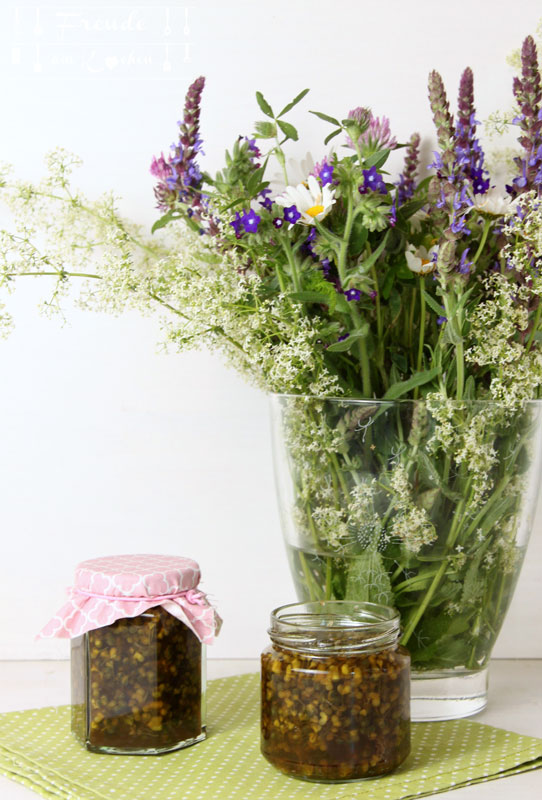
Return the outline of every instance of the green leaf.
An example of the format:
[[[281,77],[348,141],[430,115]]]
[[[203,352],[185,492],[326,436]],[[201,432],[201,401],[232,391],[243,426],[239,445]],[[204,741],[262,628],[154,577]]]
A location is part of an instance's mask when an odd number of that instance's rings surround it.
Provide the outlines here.
[[[256,99],[260,108],[265,115],[269,117],[274,119],[274,114],[272,108],[266,100],[261,92],[257,91],[256,94]]]
[[[476,393],[476,386],[475,381],[473,375],[469,375],[466,380],[464,389],[463,396],[464,401],[471,401],[475,399]]]
[[[160,229],[164,227],[172,221],[181,218],[182,215],[178,212],[174,212],[173,210],[169,210],[166,214],[159,218],[152,226],[151,230],[151,234]]]
[[[416,188],[415,193],[415,195],[418,195],[426,190],[434,176],[430,175],[429,175],[421,181],[420,182]]]
[[[349,567],[346,585],[346,598],[351,601],[362,602],[372,602],[390,606],[394,606],[394,597],[388,573],[384,567],[381,554],[376,550],[371,549],[352,559]]]
[[[309,113],[313,114],[324,121],[326,121],[340,128],[342,124],[335,118],[325,114],[324,113],[311,110]]]
[[[384,149],[378,151],[367,158],[364,162],[366,168],[376,167],[378,169],[385,163],[388,158],[390,153],[390,149]]]
[[[404,374],[408,372],[408,361],[404,353],[392,353],[391,358],[392,362],[396,365],[400,372]],[[399,305],[400,303],[400,297],[397,292],[396,294],[399,299]],[[399,309],[400,311],[400,304]]]
[[[246,183],[246,189],[249,195],[249,196],[253,197],[257,193],[257,189],[261,182],[265,171],[265,167],[260,167],[253,172],[248,179]]]
[[[426,204],[426,201],[413,201],[406,203],[399,208],[398,213],[405,220],[412,216]]]
[[[308,87],[299,93],[292,101],[285,106],[279,114],[278,117],[281,117],[288,112],[303,99],[310,90]]]
[[[438,304],[438,303],[424,288],[423,292],[426,304],[439,316],[444,315],[444,308]]]
[[[228,210],[238,205],[242,204],[246,202],[246,198],[244,197],[239,197],[232,201],[224,207],[221,208],[221,213],[223,213]]]
[[[351,308],[348,301],[346,299],[343,294],[336,294],[336,303],[337,311],[344,314],[350,315]]]
[[[289,123],[282,120],[277,120],[277,123],[282,132],[290,139],[294,141],[298,141],[298,133],[295,127]]]
[[[316,303],[328,305],[329,303],[329,296],[323,292],[311,291],[301,291],[297,292],[289,293],[289,297],[296,302],[311,303]]]
[[[451,490],[448,482],[444,481],[434,463],[424,450],[418,450],[417,456],[419,477],[425,485],[437,488],[447,497],[455,501],[460,500],[460,494]]]
[[[488,541],[473,555],[469,559],[469,565],[466,571],[463,583],[463,588],[460,602],[462,606],[475,603],[480,597],[484,593],[485,587],[482,581],[480,581],[480,564],[487,548]]]
[[[368,236],[368,229],[363,224],[363,219],[358,215],[354,220],[349,242],[349,252],[355,257],[359,256],[365,246]],[[358,273],[358,268],[353,271]]]
[[[325,138],[324,143],[326,145],[335,137],[341,133],[341,129],[340,128],[330,134]]]
[[[255,123],[256,137],[259,138],[266,138],[268,139],[276,137],[276,124],[269,122],[261,121]]]
[[[357,267],[356,272],[364,274],[368,272],[383,252],[386,245],[389,234],[389,230],[388,230],[381,243],[368,258]]]
[[[390,293],[389,301],[389,305],[391,321],[392,326],[397,320],[401,312],[402,302],[401,295],[394,287]],[[401,371],[406,372],[406,367]],[[406,364],[406,357],[403,355],[405,362]]]
[[[332,344],[327,348],[327,352],[343,352],[349,350],[352,345],[358,340],[366,337],[369,331],[369,325],[365,321],[358,330],[354,331],[344,340]]]
[[[395,283],[396,276],[396,272],[394,268],[389,269],[386,275],[381,289],[382,297],[384,300],[388,300]]]
[[[432,369],[416,373],[412,377],[407,380],[398,382],[392,385],[385,394],[383,399],[392,400],[397,398],[409,392],[416,387],[429,382],[439,375],[440,371],[440,367],[435,367]]]

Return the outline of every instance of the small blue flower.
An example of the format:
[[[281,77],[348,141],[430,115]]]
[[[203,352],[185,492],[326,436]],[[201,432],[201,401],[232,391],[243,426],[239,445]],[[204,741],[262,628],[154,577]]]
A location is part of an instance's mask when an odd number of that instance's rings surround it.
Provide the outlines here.
[[[241,229],[243,226],[241,215],[237,211],[236,213],[235,219],[229,223],[233,227],[235,234],[238,239],[242,237],[243,234]]]
[[[284,219],[291,224],[294,224],[300,219],[301,215],[296,206],[292,204],[292,206],[284,208]]]
[[[484,178],[484,170],[480,169],[472,169],[471,172],[471,177],[473,190],[474,194],[484,194],[488,191],[490,186],[490,182],[489,178]]]
[[[346,333],[338,337],[338,342],[345,341],[348,337],[349,339],[350,334]]]
[[[444,316],[438,316],[436,322],[437,320],[437,325],[441,326],[443,323],[447,322],[447,318]]]
[[[378,191],[382,194],[387,194],[387,188],[382,177],[378,172],[375,166],[374,166],[367,170],[363,170],[363,176],[364,182],[363,187],[359,187],[359,192],[363,194],[369,191]]]
[[[273,219],[273,224],[276,229],[279,229],[283,227],[284,223],[284,219],[277,217]]]
[[[347,301],[359,301],[361,297],[361,291],[358,289],[352,288],[344,292],[345,298],[346,296]]]
[[[241,219],[242,225],[244,226],[246,233],[256,233],[260,222],[261,221],[261,217],[255,213],[254,209],[250,209],[249,213],[245,211]]]
[[[259,202],[261,206],[268,210],[272,209],[273,202],[270,197],[267,196],[271,194],[271,189],[265,188],[259,193],[259,197],[262,198]]]
[[[322,183],[322,187],[333,182],[333,166],[325,162],[319,172],[319,177]]]

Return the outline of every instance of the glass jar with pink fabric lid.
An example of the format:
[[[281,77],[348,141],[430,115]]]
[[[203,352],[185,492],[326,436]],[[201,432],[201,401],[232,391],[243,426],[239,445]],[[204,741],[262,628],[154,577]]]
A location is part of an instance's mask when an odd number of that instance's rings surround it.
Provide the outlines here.
[[[198,564],[189,558],[147,554],[111,556],[84,561],[76,567],[74,586],[69,589],[69,600],[41,631],[40,638],[62,637],[71,639],[72,731],[89,751],[118,754],[157,754],[181,748],[203,740],[206,736],[205,713],[205,645],[212,642],[221,625],[219,616],[199,589],[200,573]]]

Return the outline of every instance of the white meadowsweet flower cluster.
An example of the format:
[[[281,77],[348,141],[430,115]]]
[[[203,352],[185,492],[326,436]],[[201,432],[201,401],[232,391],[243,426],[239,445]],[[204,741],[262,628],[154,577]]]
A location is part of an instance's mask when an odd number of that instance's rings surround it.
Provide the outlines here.
[[[415,505],[412,496],[412,487],[408,478],[407,469],[401,464],[397,464],[389,476],[390,485],[394,495],[394,504],[396,513],[387,529],[387,534],[391,540],[402,542],[409,551],[416,553],[425,545],[429,544],[437,538],[436,530],[425,509]]]
[[[525,331],[528,325],[528,311],[519,301],[523,300],[522,289],[513,289],[505,276],[500,273],[494,273],[485,280],[488,298],[474,310],[471,320],[470,340],[475,343],[466,351],[466,361],[482,366],[495,366],[512,363],[521,358],[525,348],[515,337],[518,332]]]
[[[345,520],[342,510],[329,505],[313,507],[312,516],[313,520],[318,529],[319,534],[322,539],[329,547],[337,549],[342,546],[349,533],[348,526]]]
[[[510,412],[515,411],[535,395],[535,391],[542,383],[542,355],[537,344],[533,342],[531,347],[526,347],[521,337],[525,337],[529,323],[529,310],[527,306],[532,287],[520,286],[512,290],[506,277],[498,272],[485,279],[489,297],[472,312],[470,339],[473,343],[465,353],[466,361],[480,367],[491,367],[492,373],[488,399],[494,400]]]
[[[432,543],[438,537],[434,526],[429,519],[426,510],[415,506],[413,506],[394,518],[389,529],[389,535],[392,540],[398,540],[404,544],[407,550],[416,553],[425,545]]]
[[[530,290],[537,294],[542,294],[542,285],[538,274],[542,265],[542,204],[536,192],[526,192],[516,200],[516,214],[512,217],[507,218],[506,223],[503,227],[503,232],[506,237],[507,242],[502,251],[502,257],[506,260],[508,268],[530,275],[532,283]]]
[[[493,482],[490,476],[493,468],[498,462],[498,454],[493,445],[493,441],[495,434],[491,429],[493,423],[492,416],[486,408],[482,412],[475,414],[463,428],[458,435],[458,444],[455,453],[456,463],[465,465],[471,482],[472,502],[474,507],[480,504],[486,493],[491,489]]]
[[[427,444],[429,451],[434,452],[440,448],[445,451],[451,450],[454,446],[456,439],[456,430],[454,422],[454,415],[463,408],[463,404],[457,402],[454,398],[450,398],[443,394],[438,392],[427,393],[426,400],[427,408],[431,415],[435,423],[433,433]]]
[[[50,297],[40,305],[47,315],[61,310],[60,300],[68,296],[69,278],[78,279],[81,291],[79,301],[83,307],[118,313],[127,307],[147,308],[151,303],[144,278],[152,261],[169,252],[157,242],[143,239],[139,227],[123,220],[117,211],[117,199],[109,193],[92,203],[70,188],[70,174],[80,163],[79,159],[60,148],[46,155],[48,174],[37,184],[19,181],[8,184],[3,178],[0,182],[2,197],[13,218],[15,232],[0,230],[0,285],[11,287],[17,278],[38,276],[50,282]]]

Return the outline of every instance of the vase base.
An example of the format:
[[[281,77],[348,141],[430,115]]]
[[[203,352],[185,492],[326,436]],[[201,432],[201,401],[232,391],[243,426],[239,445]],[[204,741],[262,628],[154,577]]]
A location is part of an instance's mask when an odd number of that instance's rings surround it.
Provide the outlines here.
[[[474,672],[466,672],[462,674],[451,670],[438,672],[416,673],[412,674],[411,689],[411,718],[413,722],[434,721],[441,721],[461,718],[473,715],[484,709],[487,704],[488,676],[488,668]]]

